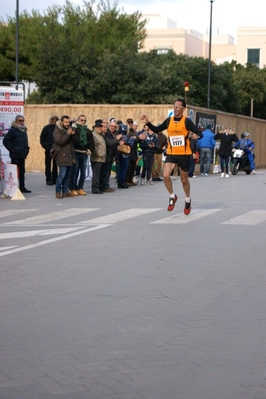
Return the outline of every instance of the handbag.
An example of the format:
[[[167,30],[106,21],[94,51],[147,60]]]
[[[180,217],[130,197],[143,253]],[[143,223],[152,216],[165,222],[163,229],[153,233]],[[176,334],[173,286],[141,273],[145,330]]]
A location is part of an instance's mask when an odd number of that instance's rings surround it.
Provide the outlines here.
[[[58,146],[54,144],[53,144],[50,151],[50,155],[52,159],[55,159],[57,154],[58,154],[60,147],[61,146]]]
[[[119,144],[117,148],[118,151],[124,154],[130,154],[131,150],[130,146],[125,144]]]

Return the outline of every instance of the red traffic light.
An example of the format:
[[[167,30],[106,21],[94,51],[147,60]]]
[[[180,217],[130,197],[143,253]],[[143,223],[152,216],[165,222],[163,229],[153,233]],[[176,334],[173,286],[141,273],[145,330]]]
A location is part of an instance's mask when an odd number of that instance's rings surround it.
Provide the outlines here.
[[[184,87],[189,87],[189,85],[190,85],[188,81],[185,81],[184,83]]]

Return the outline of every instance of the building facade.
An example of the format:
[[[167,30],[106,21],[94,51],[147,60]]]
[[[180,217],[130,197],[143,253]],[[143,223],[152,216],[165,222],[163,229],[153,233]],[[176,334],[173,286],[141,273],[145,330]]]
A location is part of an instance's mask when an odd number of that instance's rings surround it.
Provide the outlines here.
[[[141,17],[146,20],[146,30],[147,36],[144,42],[144,46],[141,51],[157,50],[158,54],[162,54],[172,50],[178,54],[184,54],[192,56],[208,58],[209,54],[209,34],[202,34],[194,30],[190,30],[183,28],[177,27],[177,23],[169,18],[161,16],[157,14],[145,14]],[[236,42],[232,36],[225,34],[212,34],[212,39],[211,58],[217,65],[225,62],[230,62],[234,60],[243,65],[250,62],[262,69],[266,64],[266,27],[238,27]]]

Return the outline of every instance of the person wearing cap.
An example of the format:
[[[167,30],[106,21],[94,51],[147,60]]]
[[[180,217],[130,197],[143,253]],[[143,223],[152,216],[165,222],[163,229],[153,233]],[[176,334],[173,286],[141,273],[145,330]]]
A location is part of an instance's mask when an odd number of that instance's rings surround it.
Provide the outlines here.
[[[211,124],[207,124],[205,129],[202,132],[203,136],[202,138],[198,140],[197,144],[200,149],[200,170],[201,176],[208,176],[210,171],[211,161],[213,157],[213,153],[214,149],[216,143],[214,139],[214,134],[211,129]],[[206,168],[204,174],[204,168],[206,162]]]
[[[133,118],[127,118],[126,122],[128,126],[128,130],[131,128],[133,128],[133,124],[134,122]]]
[[[191,137],[196,140],[202,137],[202,134],[194,124],[191,119],[186,117],[184,114],[186,107],[186,103],[183,98],[178,98],[174,103],[174,115],[166,118],[164,122],[156,126],[151,123],[146,115],[142,115],[141,119],[153,132],[158,133],[167,129],[168,137],[168,143],[166,151],[166,158],[164,163],[163,176],[165,186],[169,194],[169,204],[166,210],[171,211],[175,208],[175,204],[178,198],[173,189],[173,184],[170,176],[175,165],[178,165],[180,170],[180,176],[185,196],[184,214],[189,215],[191,211],[190,182],[189,181],[188,175],[190,160],[190,156],[192,153],[189,137]]]
[[[225,178],[223,177],[229,178],[229,160],[232,154],[232,143],[238,141],[238,137],[233,130],[228,127],[223,131],[219,132],[214,135],[214,139],[216,140],[220,140],[220,146],[218,152],[220,160],[221,174],[221,178]]]
[[[235,148],[239,148],[240,149],[245,150],[246,153],[249,161],[250,162],[251,174],[255,174],[255,165],[252,151],[253,151],[255,146],[253,141],[249,139],[250,134],[247,132],[245,132],[241,134],[241,138],[239,141],[235,142]]]
[[[50,152],[51,149],[54,143],[53,134],[56,124],[56,123],[59,119],[60,118],[56,115],[51,115],[49,119],[49,123],[43,127],[43,128],[40,135],[40,143],[43,148],[44,148],[45,152],[45,169],[46,185],[52,185],[56,183],[56,181],[58,173],[57,167],[55,159],[52,159]]]
[[[106,144],[105,140],[103,136],[103,126],[102,119],[96,119],[93,129],[93,136],[95,144],[95,147],[91,154],[90,158],[93,176],[92,175],[91,192],[94,194],[103,194],[103,191],[100,190],[100,185],[101,169],[103,164],[106,160]]]
[[[133,121],[133,123],[132,128],[135,129],[133,130],[137,132],[138,127],[138,123],[135,121]]]

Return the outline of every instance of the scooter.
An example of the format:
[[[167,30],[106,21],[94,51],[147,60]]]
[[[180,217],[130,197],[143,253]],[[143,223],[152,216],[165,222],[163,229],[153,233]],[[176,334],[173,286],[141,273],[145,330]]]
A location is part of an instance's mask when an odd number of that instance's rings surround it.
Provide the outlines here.
[[[245,151],[246,150],[238,149],[232,149],[233,154],[232,159],[232,174],[235,175],[237,174],[239,170],[245,171],[246,174],[251,174],[251,169],[249,160]],[[252,157],[253,155],[253,159],[255,158],[255,154],[253,152]]]

